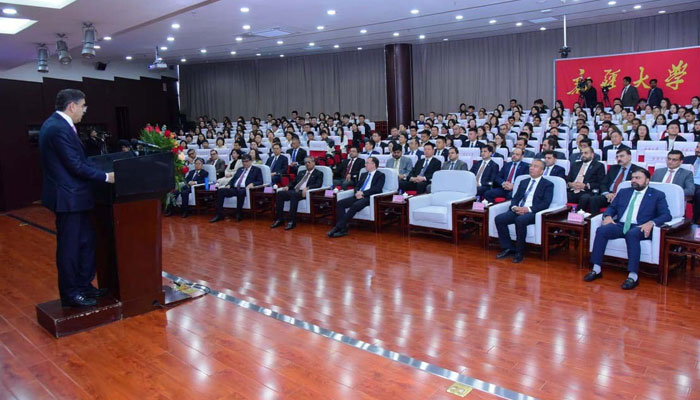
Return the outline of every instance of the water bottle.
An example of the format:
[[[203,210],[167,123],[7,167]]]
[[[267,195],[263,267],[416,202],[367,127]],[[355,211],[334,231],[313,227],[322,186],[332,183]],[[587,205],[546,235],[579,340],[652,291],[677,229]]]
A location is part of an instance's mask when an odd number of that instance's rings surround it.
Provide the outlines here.
[[[209,178],[207,177],[204,178],[205,190],[209,190]]]
[[[572,213],[576,213],[577,211],[577,205],[572,205]]]

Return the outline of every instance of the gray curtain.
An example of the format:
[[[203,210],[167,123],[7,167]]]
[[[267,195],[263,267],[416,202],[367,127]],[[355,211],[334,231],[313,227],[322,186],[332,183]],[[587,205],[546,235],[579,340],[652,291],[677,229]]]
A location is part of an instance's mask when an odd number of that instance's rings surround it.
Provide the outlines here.
[[[251,116],[263,116],[270,113],[276,116],[289,115],[292,110],[317,114],[321,112],[332,113],[336,111],[343,113],[355,112],[364,114],[371,120],[387,120],[384,49],[369,50],[317,55],[216,63],[185,65],[180,66],[180,85],[181,109],[191,119],[199,115],[207,115],[221,119],[225,116],[236,117],[241,114],[247,119]]]
[[[553,102],[554,73],[553,61],[558,55],[558,49],[562,46],[563,34],[561,29],[550,30],[458,41],[444,42],[413,46],[413,97],[415,114],[433,111],[446,113],[456,111],[462,102],[480,107],[494,108],[499,103],[507,104],[509,98],[517,98],[521,104],[530,105],[536,98],[543,98],[550,106]],[[700,10],[568,28],[568,45],[574,50],[570,57],[581,57],[693,46],[700,45]]]

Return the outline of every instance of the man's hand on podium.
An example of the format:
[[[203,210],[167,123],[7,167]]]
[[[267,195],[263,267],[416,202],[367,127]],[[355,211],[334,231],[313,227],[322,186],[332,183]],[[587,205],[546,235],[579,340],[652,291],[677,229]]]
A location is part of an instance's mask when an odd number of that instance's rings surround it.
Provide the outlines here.
[[[107,175],[108,176],[107,181],[109,183],[114,183],[115,181],[114,172],[108,172]]]

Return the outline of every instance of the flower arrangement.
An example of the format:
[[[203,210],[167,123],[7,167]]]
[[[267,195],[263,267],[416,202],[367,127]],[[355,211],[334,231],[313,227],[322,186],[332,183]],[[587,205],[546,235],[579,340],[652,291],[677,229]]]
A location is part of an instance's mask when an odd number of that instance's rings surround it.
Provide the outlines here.
[[[162,130],[157,126],[154,128],[149,125],[142,129],[141,133],[140,140],[147,143],[155,145],[164,151],[171,152],[173,155],[173,163],[175,180],[174,184],[174,188],[178,187],[179,184],[184,181],[184,177],[190,169],[184,164],[185,156],[184,149],[178,145],[177,138],[174,132],[166,129]]]

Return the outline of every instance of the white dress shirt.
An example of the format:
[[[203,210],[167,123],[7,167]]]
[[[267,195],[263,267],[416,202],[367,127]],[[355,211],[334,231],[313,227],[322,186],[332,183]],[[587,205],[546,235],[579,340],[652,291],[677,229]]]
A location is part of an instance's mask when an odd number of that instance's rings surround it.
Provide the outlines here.
[[[77,130],[71,118],[66,114],[60,111],[56,111],[56,113],[64,119],[70,125],[72,129],[75,133],[77,136]],[[109,182],[109,177],[107,173],[105,173],[105,182]]]
[[[648,185],[644,190],[640,191],[634,191],[637,193],[637,197],[634,206],[632,210],[632,217],[631,224],[638,224],[637,220],[637,216],[639,211],[640,206],[648,188]],[[627,208],[619,220],[619,221],[623,223],[626,221],[626,217],[629,210],[629,206]],[[632,197],[630,197],[631,202]],[[634,193],[631,195],[634,196]]]
[[[671,169],[669,168],[661,181],[661,182],[665,183],[666,181],[673,172],[673,177],[671,181],[671,184],[675,176],[676,172],[677,174],[678,168],[674,169]]]

